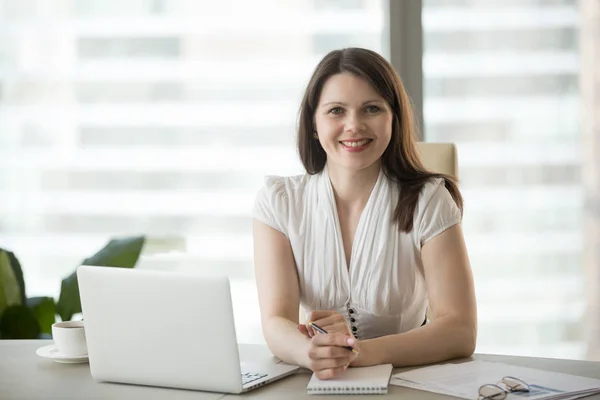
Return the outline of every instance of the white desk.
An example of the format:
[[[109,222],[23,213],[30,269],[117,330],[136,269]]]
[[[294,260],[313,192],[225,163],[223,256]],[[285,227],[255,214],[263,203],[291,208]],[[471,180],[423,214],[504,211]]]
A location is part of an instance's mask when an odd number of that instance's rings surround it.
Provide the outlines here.
[[[25,399],[114,399],[161,399],[176,400],[185,399],[206,400],[241,397],[260,400],[267,399],[277,400],[284,399],[326,399],[330,400],[339,399],[339,396],[309,396],[305,394],[305,388],[311,376],[309,372],[302,372],[239,396],[205,392],[95,382],[90,375],[89,364],[61,364],[35,355],[36,349],[53,342],[40,340],[0,340],[0,400]],[[475,359],[494,361],[596,378],[600,378],[600,363],[594,362],[535,358],[485,355],[475,355]],[[422,400],[452,398],[446,396],[390,385],[388,397]],[[267,348],[259,345],[241,345],[242,358],[259,361],[273,359]],[[348,396],[352,399],[370,399],[387,397],[386,396]],[[598,395],[588,399],[600,399]]]

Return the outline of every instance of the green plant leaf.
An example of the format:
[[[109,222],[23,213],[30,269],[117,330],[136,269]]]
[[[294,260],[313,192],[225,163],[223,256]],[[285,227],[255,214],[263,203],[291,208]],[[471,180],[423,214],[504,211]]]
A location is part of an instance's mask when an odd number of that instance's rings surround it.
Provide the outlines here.
[[[139,258],[145,242],[145,236],[137,236],[128,238],[114,239],[110,240],[108,244],[94,255],[86,259],[81,263],[82,265],[101,266],[128,268],[134,268]],[[70,320],[73,315],[81,312],[81,307],[77,277],[76,271],[62,281],[60,295],[56,307],[58,313],[63,321]]]
[[[0,330],[2,339],[37,339],[40,333],[40,328],[35,316],[31,310],[26,305],[13,305],[5,309],[0,320]]]
[[[13,252],[6,250],[0,249],[0,251],[5,251],[7,254],[14,274],[16,278],[19,285],[21,297],[21,304],[25,304],[26,300],[26,290],[25,283],[22,270],[21,265],[19,261]]]
[[[7,308],[13,305],[21,305],[21,295],[18,281],[10,264],[10,259],[7,252],[3,250],[0,250],[0,315],[1,317]]]
[[[39,325],[41,333],[50,334],[52,333],[52,325],[56,320],[56,313],[55,300],[51,297],[36,297],[27,299],[26,304],[33,313]]]

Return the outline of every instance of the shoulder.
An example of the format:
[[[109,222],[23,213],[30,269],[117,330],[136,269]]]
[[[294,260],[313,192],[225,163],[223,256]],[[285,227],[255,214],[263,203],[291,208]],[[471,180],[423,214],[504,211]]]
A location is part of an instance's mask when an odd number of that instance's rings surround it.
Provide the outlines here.
[[[449,192],[445,185],[445,180],[441,178],[431,178],[422,186],[421,192],[419,196],[418,207],[423,208],[427,207],[432,202],[440,201],[439,200],[447,195],[451,197]]]
[[[444,178],[432,178],[425,183],[421,191],[415,212],[415,226],[419,241],[422,245],[429,240],[450,227],[460,222],[462,218],[461,212],[450,192],[446,187]]]
[[[256,195],[254,206],[252,214],[254,218],[267,224],[287,235],[287,229],[292,211],[296,207],[300,206],[303,202],[305,189],[315,177],[308,175],[297,175],[295,176],[266,176],[262,185]]]
[[[262,185],[257,194],[257,200],[264,198],[281,201],[286,201],[297,197],[304,192],[306,187],[310,180],[311,176],[307,175],[283,176],[276,176],[270,175],[265,177]]]

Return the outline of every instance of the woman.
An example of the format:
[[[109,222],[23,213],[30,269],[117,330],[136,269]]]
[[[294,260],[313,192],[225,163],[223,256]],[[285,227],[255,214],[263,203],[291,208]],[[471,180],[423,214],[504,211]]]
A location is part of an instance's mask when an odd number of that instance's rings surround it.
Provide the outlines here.
[[[356,47],[331,52],[318,64],[308,85],[300,109],[298,133],[298,150],[307,174],[293,177],[267,177],[264,187],[258,193],[254,210],[254,252],[256,277],[264,336],[271,352],[285,362],[310,368],[323,380],[341,375],[348,366],[365,366],[386,363],[402,366],[440,362],[452,358],[470,356],[474,351],[477,333],[476,304],[471,270],[460,224],[462,216],[462,199],[456,184],[451,177],[426,171],[416,154],[414,121],[408,96],[397,74],[385,59],[373,51]],[[310,325],[298,324],[299,305],[309,312],[308,318],[329,334],[317,334]],[[424,324],[428,309],[432,320]],[[349,351],[345,346],[351,346],[356,352]]]

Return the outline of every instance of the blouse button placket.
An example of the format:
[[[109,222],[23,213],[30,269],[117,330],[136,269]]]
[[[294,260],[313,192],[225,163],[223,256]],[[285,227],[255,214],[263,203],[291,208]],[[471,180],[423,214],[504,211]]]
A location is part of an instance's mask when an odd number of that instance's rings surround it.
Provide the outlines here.
[[[349,307],[348,311],[350,318],[351,325],[351,329],[355,338],[358,338],[358,328],[353,324],[357,321],[356,320],[354,317],[355,312],[354,309],[350,308]]]

